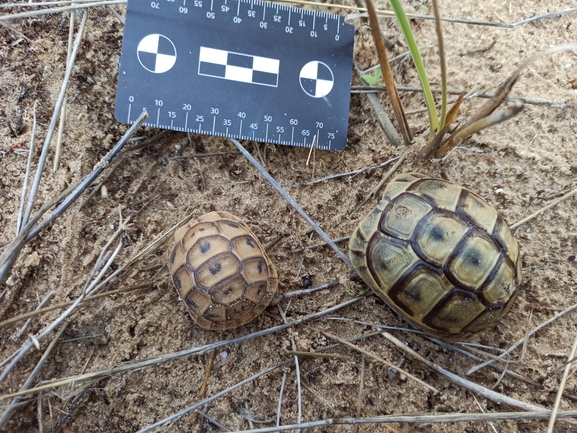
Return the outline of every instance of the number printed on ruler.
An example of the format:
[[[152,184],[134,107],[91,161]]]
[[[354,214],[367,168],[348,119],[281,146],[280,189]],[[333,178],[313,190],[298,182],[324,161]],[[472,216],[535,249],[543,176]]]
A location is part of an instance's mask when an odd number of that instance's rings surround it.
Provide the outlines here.
[[[319,149],[340,150],[345,148],[347,135],[354,29],[339,16],[253,0],[129,0],[124,35],[115,110],[115,116],[121,122],[132,123],[144,109],[150,113],[146,125],[162,128],[304,147],[310,147],[315,137]]]

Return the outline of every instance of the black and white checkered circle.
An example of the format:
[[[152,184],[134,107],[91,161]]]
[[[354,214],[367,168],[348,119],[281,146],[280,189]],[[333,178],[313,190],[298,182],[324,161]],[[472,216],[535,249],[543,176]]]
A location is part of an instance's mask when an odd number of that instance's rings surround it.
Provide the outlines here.
[[[177,55],[175,46],[171,40],[165,36],[160,34],[150,34],[142,39],[138,44],[137,53],[140,64],[147,70],[153,73],[158,73],[158,74],[166,72],[173,67],[176,61]]]
[[[303,91],[309,96],[316,98],[320,98],[329,94],[333,87],[334,83],[334,76],[332,71],[329,66],[322,62],[318,61],[311,61],[304,65],[300,72],[299,77],[300,85]]]

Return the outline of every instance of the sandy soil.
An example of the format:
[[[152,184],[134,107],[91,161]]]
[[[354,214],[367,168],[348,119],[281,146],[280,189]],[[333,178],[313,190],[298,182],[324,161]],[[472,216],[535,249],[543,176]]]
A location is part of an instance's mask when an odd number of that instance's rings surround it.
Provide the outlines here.
[[[97,194],[81,209],[85,194],[67,212],[26,246],[0,293],[0,321],[30,311],[53,289],[50,305],[77,299],[100,251],[118,225],[119,212],[132,218],[114,266],[122,264],[188,213],[197,216],[215,209],[231,212],[244,219],[265,244],[281,235],[283,239],[269,252],[280,274],[280,289],[283,293],[340,279],[338,286],[280,303],[290,321],[344,302],[365,288],[328,247],[299,253],[294,250],[320,242],[307,234],[309,227],[226,139],[170,132],[160,141],[128,155],[106,182],[108,197]],[[512,224],[577,186],[576,108],[577,56],[565,53],[537,61],[523,75],[512,92],[516,96],[572,105],[559,108],[527,104],[519,117],[477,135],[465,145],[477,152],[456,151],[441,163],[409,157],[398,172],[416,170],[464,185],[490,202]],[[145,289],[103,298],[84,306],[72,318],[41,373],[41,380],[57,379],[241,336],[282,323],[276,307],[246,326],[219,334],[195,327],[168,280],[163,246],[110,288],[145,284]],[[343,416],[358,417],[406,413],[496,412],[512,410],[457,386],[396,349],[383,337],[371,337],[356,344],[407,370],[441,391],[436,394],[375,362],[365,363],[360,406],[358,400],[363,362],[359,354],[341,346],[329,351],[352,356],[351,360],[300,357],[303,422]],[[68,16],[52,15],[11,21],[12,30],[0,26],[0,249],[13,239],[27,155],[13,145],[30,140],[34,102],[38,103],[37,161],[64,72],[68,34]],[[3,431],[26,432],[49,431],[67,413],[62,432],[134,432],[198,401],[207,357],[202,354],[43,393],[38,416],[38,398],[18,407]],[[116,74],[123,26],[109,9],[92,9],[69,88],[63,159],[58,172],[45,171],[37,200],[39,206],[88,173],[128,128],[112,118]],[[505,320],[473,339],[477,343],[505,349],[527,331],[577,302],[577,198],[573,197],[515,230],[522,251],[524,284],[521,294]],[[444,22],[450,88],[460,90],[479,88],[491,92],[530,54],[555,44],[577,41],[576,13],[507,29]],[[322,319],[285,331],[218,349],[214,369],[208,383],[208,397],[286,358],[293,337],[298,351],[311,351],[332,343],[319,332],[324,329],[347,339],[373,330],[360,322],[407,326],[376,296],[372,296]],[[305,149],[261,145],[270,172],[332,238],[347,237],[375,201],[366,205],[357,217],[347,216],[389,168],[384,168],[307,187],[300,186],[312,177]],[[468,378],[479,384],[528,403],[552,408],[566,358],[577,332],[575,313],[570,313],[533,335],[521,360],[521,350],[515,351],[510,369],[540,385],[531,385],[508,376],[498,383],[499,373],[485,369]],[[273,426],[282,378],[287,373],[281,415],[283,425],[297,421],[297,390],[294,364],[289,364],[203,407],[207,414],[231,430]],[[343,153],[317,152],[316,178],[349,171],[384,161],[405,151],[389,145],[364,94],[351,96],[349,145]],[[467,19],[514,22],[571,7],[571,1],[468,1],[442,3],[442,15]],[[394,334],[423,355],[456,374],[463,374],[475,363],[420,336],[398,330]],[[440,82],[433,22],[421,20],[412,22],[434,87]],[[19,363],[0,389],[3,394],[18,391],[49,343],[49,337]],[[492,429],[486,422],[431,425],[390,424],[390,431],[483,432]],[[367,24],[357,18],[356,59],[364,69],[377,63]],[[191,413],[157,431],[221,431],[211,423]],[[545,432],[547,421],[520,420],[492,423],[497,432]],[[2,360],[19,348],[25,337],[13,341],[23,322],[0,329]],[[418,86],[418,80],[408,61],[394,64],[399,86]],[[569,377],[559,410],[577,410],[577,377]],[[35,318],[23,335],[35,334],[59,315],[59,309]],[[426,113],[420,112],[407,117],[416,135],[426,129]],[[423,108],[420,94],[402,93],[407,111]],[[205,158],[169,160],[172,156],[225,151],[229,154]],[[473,98],[463,104],[459,122],[485,101]],[[430,3],[406,2],[407,12],[430,13]],[[398,41],[400,31],[385,18],[382,28],[387,37]],[[575,420],[556,422],[556,432],[577,431]],[[359,432],[385,431],[383,425],[360,425]],[[317,431],[353,431],[353,426],[332,426]],[[138,136],[152,137],[158,130],[140,130]],[[244,413],[267,423],[249,423]],[[246,142],[247,148],[256,156],[255,143]],[[400,53],[406,48],[401,40],[395,45]],[[47,164],[52,167],[53,149]]]

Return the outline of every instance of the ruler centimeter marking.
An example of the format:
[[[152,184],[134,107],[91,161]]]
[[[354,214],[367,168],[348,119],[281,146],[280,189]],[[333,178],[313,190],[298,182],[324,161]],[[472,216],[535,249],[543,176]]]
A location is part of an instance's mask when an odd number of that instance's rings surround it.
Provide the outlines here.
[[[131,124],[142,110],[156,112],[145,124],[154,127],[303,147],[310,147],[315,135],[318,149],[342,150],[346,146],[354,29],[339,16],[255,0],[148,0],[129,0],[128,5],[115,110],[116,119]]]

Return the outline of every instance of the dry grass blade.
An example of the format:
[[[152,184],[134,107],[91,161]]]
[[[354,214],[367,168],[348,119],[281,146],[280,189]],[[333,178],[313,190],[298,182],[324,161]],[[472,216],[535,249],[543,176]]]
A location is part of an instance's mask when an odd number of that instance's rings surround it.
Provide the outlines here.
[[[47,359],[54,348],[57,342],[67,327],[69,323],[65,323],[54,337],[49,345],[44,352],[41,358],[25,382],[20,389],[20,392],[24,390],[29,389],[33,382],[36,378]],[[7,408],[4,413],[4,414],[0,420],[0,430],[4,425],[9,419],[12,412],[20,402],[22,398],[16,397],[12,402]]]
[[[170,361],[186,356],[203,354],[210,350],[233,344],[239,343],[287,329],[329,314],[351,305],[365,298],[363,297],[358,297],[322,311],[308,315],[287,324],[283,324],[273,327],[235,338],[193,348],[165,355],[124,363],[93,372],[79,375],[71,376],[67,378],[47,382],[35,388],[20,392],[10,394],[0,395],[0,401],[6,399],[24,395],[28,395],[47,390],[51,390],[72,383],[78,383],[96,380],[116,374],[139,369]]]
[[[515,106],[504,112],[493,113],[474,122],[452,134],[437,150],[434,156],[437,158],[442,158],[448,154],[453,148],[469,138],[474,134],[484,129],[511,119],[522,111],[523,106]]]
[[[144,433],[155,429],[169,422],[177,419],[191,412],[200,407],[205,405],[230,392],[256,379],[289,363],[291,361],[284,361],[274,366],[264,370],[214,395],[178,412],[151,425],[137,431],[137,433]]]
[[[509,228],[514,229],[534,218],[543,212],[555,206],[573,196],[577,193],[577,187],[564,195],[554,200],[550,203],[542,208],[523,219],[514,224]]]
[[[537,412],[514,412],[480,413],[456,413],[437,415],[391,415],[363,418],[332,418],[311,422],[258,429],[236,431],[235,433],[271,433],[287,431],[298,429],[306,429],[337,425],[375,424],[398,423],[423,424],[440,423],[473,422],[481,422],[507,420],[530,419],[547,419],[550,415],[550,411],[541,411]],[[577,410],[567,411],[559,412],[558,418],[571,418],[577,416]]]
[[[371,32],[379,58],[383,78],[400,131],[402,137],[406,144],[410,144],[411,138],[409,127],[406,119],[402,105],[396,86],[388,58],[385,45],[382,38],[377,16],[372,0],[365,0],[369,18]]]
[[[28,183],[30,175],[32,160],[34,153],[34,144],[36,133],[37,124],[36,109],[37,105],[37,101],[35,101],[33,111],[33,123],[30,142],[28,159],[26,169],[25,175],[22,188],[21,199],[17,221],[16,235],[19,235],[22,225],[23,213],[24,209],[24,205],[26,198],[26,194],[28,187]]]
[[[38,188],[48,153],[49,147],[53,132],[57,122],[66,91],[74,65],[76,57],[82,38],[84,28],[87,18],[87,14],[85,14],[79,27],[77,36],[74,42],[69,62],[67,62],[65,74],[60,91],[46,136],[38,163],[37,169],[28,199],[28,202],[22,220],[22,225],[26,225],[31,214]]]
[[[74,10],[118,4],[124,4],[128,0],[108,0],[104,1],[71,5],[62,7],[43,9],[18,13],[2,16],[0,16],[0,21],[6,21],[32,17],[44,15],[57,14],[62,12],[66,12]],[[43,3],[36,3],[36,5],[43,5]],[[23,6],[22,4],[18,4],[15,6]]]
[[[339,343],[359,352],[365,355],[370,358],[375,360],[404,375],[428,389],[436,394],[439,392],[436,388],[424,382],[418,378],[412,375],[406,371],[387,361],[368,351],[336,336],[331,334],[326,331],[319,331],[323,334],[332,339],[339,342]]]
[[[533,329],[522,338],[509,347],[506,351],[499,355],[494,359],[489,360],[477,365],[466,372],[465,375],[469,375],[493,363],[497,359],[501,360],[507,356],[516,348],[521,344],[525,343],[526,339],[534,334],[543,328],[549,325],[563,316],[577,309],[577,304],[575,304],[570,307],[564,310],[552,318],[544,322]]]
[[[0,328],[13,324],[50,311],[67,307],[73,304],[76,301],[69,301],[67,302],[61,303],[42,308],[22,314],[0,322]],[[125,292],[147,288],[151,288],[153,286],[149,283],[145,283],[134,286],[127,287],[109,291],[86,297],[81,303],[82,304],[105,297]]]
[[[62,214],[100,174],[108,163],[120,152],[130,137],[147,118],[148,114],[144,111],[118,142],[96,166],[92,172],[81,180],[67,188],[66,190],[43,205],[26,225],[22,229],[16,238],[8,245],[0,256],[0,285],[3,284],[7,277],[9,272],[25,244]],[[64,200],[53,212],[38,225],[35,225],[48,210],[61,200]]]
[[[398,147],[402,144],[402,140],[381,103],[379,98],[374,93],[368,92],[366,94],[369,101],[385,134],[389,140],[393,145]],[[355,69],[360,78],[363,73],[361,70],[356,61],[355,64]],[[386,90],[379,87],[377,88],[380,90]]]
[[[549,48],[532,55],[521,62],[517,68],[498,89],[494,97],[488,101],[475,113],[471,116],[467,122],[455,131],[443,144],[436,153],[435,156],[439,158],[444,156],[453,147],[477,132],[485,128],[509,119],[519,113],[522,108],[516,107],[511,109],[507,112],[500,114],[492,114],[496,109],[500,107],[507,98],[513,87],[523,71],[531,64],[535,61],[546,56],[558,53],[577,50],[577,43],[570,43]]]
[[[381,333],[385,338],[394,343],[397,347],[426,365],[433,370],[442,375],[452,382],[484,397],[494,402],[507,405],[531,412],[547,411],[544,408],[527,403],[521,401],[496,392],[462,378],[444,369],[433,362],[425,358],[411,349],[405,344],[387,332]]]
[[[352,218],[367,202],[373,198],[380,189],[390,177],[405,160],[412,150],[414,146],[410,146],[404,153],[399,156],[396,163],[389,170],[383,177],[377,185],[349,215],[349,218]]]
[[[282,399],[287,376],[286,372],[283,372],[283,376],[279,393],[279,396],[277,408],[276,427],[280,425],[281,411],[282,403]]]
[[[238,140],[231,138],[230,140],[238,149],[253,165],[262,175],[283,197],[307,222],[317,233],[350,268],[354,270],[353,266],[348,257],[331,239],[308,215],[284,189],[274,179],[256,160],[242,145]]]
[[[445,120],[445,124],[439,133],[436,134],[433,138],[419,153],[419,158],[423,159],[427,158],[431,158],[437,151],[444,139],[447,133],[455,119],[457,115],[462,102],[464,100],[465,94],[461,93],[458,98],[452,106],[447,114]]]
[[[302,419],[302,399],[301,380],[301,376],[299,360],[298,355],[293,355],[294,359],[296,377],[297,391],[297,423],[301,423]],[[288,323],[285,312],[278,304],[278,309],[284,323]],[[291,343],[292,351],[296,353],[296,344],[293,336],[291,335],[289,336]],[[289,304],[290,307],[290,301]]]
[[[559,389],[556,397],[550,420],[548,426],[547,433],[552,433],[554,426],[559,407],[565,386],[571,367],[572,362],[569,361],[565,367],[564,372],[559,385]],[[577,334],[573,343],[572,348],[568,357],[569,360],[574,360],[574,358],[577,352]]]

